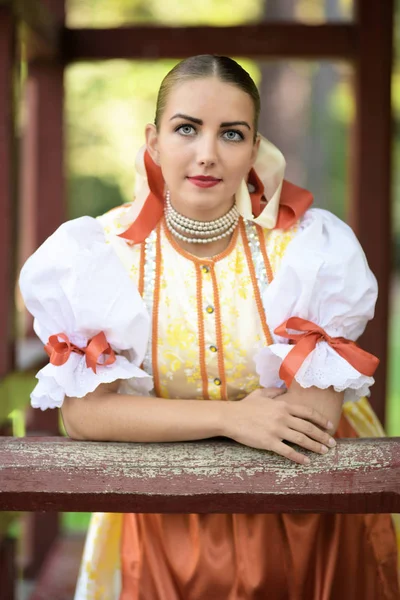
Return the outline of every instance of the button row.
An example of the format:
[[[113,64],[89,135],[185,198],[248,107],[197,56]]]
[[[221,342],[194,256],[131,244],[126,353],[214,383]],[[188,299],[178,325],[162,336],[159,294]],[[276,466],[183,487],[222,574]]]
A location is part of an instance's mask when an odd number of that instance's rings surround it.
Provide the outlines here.
[[[214,313],[214,308],[211,304],[206,307],[206,311],[209,315],[210,314]],[[215,345],[211,345],[210,347],[209,345],[209,350],[214,353],[215,353],[219,350],[218,349]],[[201,267],[203,273],[209,273],[210,270],[208,266],[205,265]],[[221,386],[222,381],[218,378],[215,378],[213,381],[216,386]]]

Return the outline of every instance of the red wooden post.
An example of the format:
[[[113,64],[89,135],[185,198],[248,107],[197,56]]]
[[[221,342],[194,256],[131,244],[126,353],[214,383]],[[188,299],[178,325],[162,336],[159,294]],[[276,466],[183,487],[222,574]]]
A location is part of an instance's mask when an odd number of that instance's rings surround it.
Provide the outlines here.
[[[52,60],[37,60],[29,63],[25,102],[26,106],[26,120],[24,130],[22,150],[23,154],[23,168],[21,180],[21,195],[22,209],[21,220],[22,230],[21,263],[66,219],[64,164],[63,108],[64,102],[64,70],[61,56]],[[64,22],[64,0],[48,0],[47,4],[56,15],[58,24]]]
[[[391,263],[391,149],[392,118],[391,113],[391,83],[393,24],[393,0],[378,3],[373,0],[357,0],[356,5],[356,17],[358,25],[358,56],[355,67],[355,85],[357,112],[354,136],[354,185],[351,212],[351,222],[366,253],[370,265],[378,280],[380,294],[374,319],[363,336],[362,345],[381,359],[381,365],[376,375],[376,384],[373,389],[372,403],[380,419],[384,423],[385,416],[388,328],[389,294]]]
[[[64,102],[64,70],[62,56],[52,58],[36,60],[28,64],[28,76],[25,93],[26,115],[22,147],[21,196],[21,207],[20,228],[22,232],[20,244],[20,260],[21,264],[66,218],[64,164],[63,108]],[[59,513],[35,513],[27,518],[25,533],[25,574],[28,578],[36,576],[50,547],[59,535]],[[57,410],[44,412],[31,410],[28,416],[27,434],[57,435],[59,431]],[[64,0],[42,0],[53,14],[58,31],[63,24],[65,19]]]
[[[13,333],[12,328],[13,300],[12,296],[13,282],[13,252],[12,243],[14,195],[15,191],[14,166],[14,128],[13,85],[15,50],[15,24],[10,7],[0,7],[0,329],[2,333],[0,340],[0,377],[4,377],[13,367]],[[15,544],[13,540],[0,537],[0,600],[13,600],[15,596],[15,572],[14,568]],[[2,423],[0,427],[0,436],[9,431],[9,424]]]
[[[63,66],[59,63],[35,62],[29,66],[28,87],[28,106],[30,125],[31,146],[28,161],[32,170],[32,187],[28,193],[27,201],[33,206],[33,214],[35,226],[35,246],[40,245],[66,218],[63,159]]]
[[[15,553],[16,547],[15,540],[9,538],[1,539],[0,537],[0,600],[15,600],[15,583],[16,579],[15,558]]]
[[[15,20],[10,6],[0,6],[0,328],[1,332],[0,345],[0,378],[5,376],[12,370],[14,361],[13,317],[14,261],[13,235],[15,222],[16,190],[15,168],[16,154],[15,126],[16,118],[14,101],[15,97],[16,33]],[[14,566],[15,560],[15,541],[2,536],[4,532],[0,533],[0,600],[13,600],[15,596],[15,585],[16,575]],[[0,423],[0,435],[10,434],[10,423]]]
[[[0,378],[12,370],[13,362],[13,259],[12,233],[14,228],[15,192],[15,164],[14,160],[15,146],[14,130],[15,116],[13,102],[14,80],[15,37],[15,24],[11,9],[9,6],[0,7],[0,329],[1,333],[0,344]]]
[[[19,232],[19,263],[20,267],[33,252],[66,218],[64,175],[63,164],[63,68],[60,63],[47,61],[36,61],[28,65],[29,71],[24,92],[25,110],[25,119],[21,147],[21,167]],[[28,335],[32,333],[32,319],[27,315],[26,326]]]

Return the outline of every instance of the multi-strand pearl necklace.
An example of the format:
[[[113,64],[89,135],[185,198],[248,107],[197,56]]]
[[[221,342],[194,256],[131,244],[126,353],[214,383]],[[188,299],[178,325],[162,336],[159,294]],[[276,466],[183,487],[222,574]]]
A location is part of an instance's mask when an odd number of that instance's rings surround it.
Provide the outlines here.
[[[184,216],[177,212],[172,206],[170,200],[170,194],[167,190],[166,199],[166,209],[165,214],[166,224],[170,232],[176,237],[185,242],[198,244],[201,243],[210,243],[224,238],[228,236],[233,232],[237,225],[239,220],[239,214],[235,204],[224,216],[212,221],[200,221],[191,219]]]

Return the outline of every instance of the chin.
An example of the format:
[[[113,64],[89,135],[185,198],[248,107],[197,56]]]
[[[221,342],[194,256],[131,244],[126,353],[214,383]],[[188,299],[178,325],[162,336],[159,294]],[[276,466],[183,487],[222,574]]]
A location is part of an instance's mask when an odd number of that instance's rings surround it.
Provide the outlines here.
[[[185,184],[176,194],[171,189],[171,198],[176,209],[183,214],[188,213],[194,213],[192,217],[200,219],[211,220],[215,218],[214,213],[225,212],[223,207],[226,206],[226,212],[231,207],[227,205],[227,197],[226,190],[221,189],[215,189],[220,186],[212,188],[198,188],[189,183],[190,189]],[[234,198],[233,192],[228,197]],[[175,197],[175,203],[173,200]]]
[[[200,211],[215,211],[223,202],[222,198],[208,196],[204,194],[205,195],[198,195],[187,197],[185,199],[185,207]]]

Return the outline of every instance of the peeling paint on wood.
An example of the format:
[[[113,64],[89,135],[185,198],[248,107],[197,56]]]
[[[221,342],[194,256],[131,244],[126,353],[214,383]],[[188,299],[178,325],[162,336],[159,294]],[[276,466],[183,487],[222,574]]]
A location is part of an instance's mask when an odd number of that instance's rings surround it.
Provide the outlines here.
[[[79,442],[63,438],[2,438],[0,442],[0,510],[54,510],[128,512],[338,512],[356,513],[377,512],[400,512],[400,438],[385,439],[339,440],[337,447],[324,456],[308,453],[312,461],[309,467],[297,465],[272,453],[253,449],[225,440],[155,444]]]

